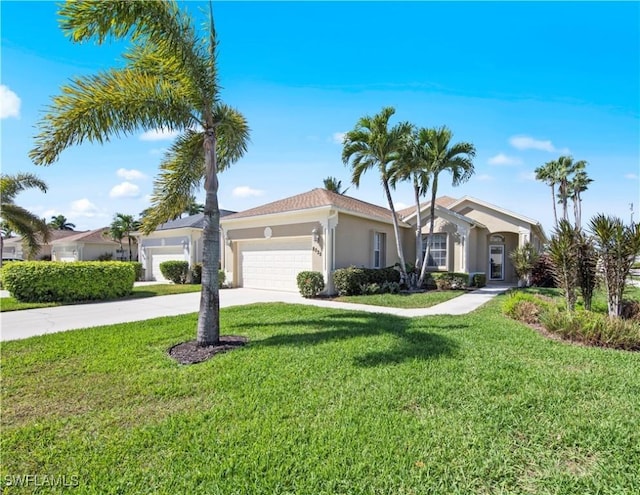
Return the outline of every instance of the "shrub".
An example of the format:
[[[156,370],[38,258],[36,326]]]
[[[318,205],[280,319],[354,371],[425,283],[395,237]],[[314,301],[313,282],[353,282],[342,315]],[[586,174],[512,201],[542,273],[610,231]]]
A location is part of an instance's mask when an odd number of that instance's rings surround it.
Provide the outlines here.
[[[365,295],[374,295],[379,294],[382,292],[381,287],[379,284],[375,283],[365,283],[360,286],[360,294]]]
[[[432,275],[436,285],[439,290],[457,290],[466,288],[468,286],[469,276],[467,273],[446,272],[439,272]]]
[[[138,262],[131,261],[131,262],[127,261],[124,263],[127,263],[133,266],[135,274],[135,280],[140,282],[143,278],[143,267],[142,263]]]
[[[527,242],[522,246],[518,247],[509,254],[511,260],[515,271],[520,281],[524,282],[526,286],[530,285],[531,276],[531,272],[539,256],[537,251],[531,243]]]
[[[502,307],[503,313],[509,317],[528,324],[540,324],[541,316],[545,311],[549,311],[553,304],[533,294],[516,291],[509,294]]]
[[[107,252],[98,256],[96,260],[99,261],[112,261],[113,259],[113,253],[109,253]]]
[[[553,275],[553,266],[550,258],[548,254],[543,254],[539,256],[532,270],[531,282],[534,287],[555,288],[556,284]]]
[[[544,313],[541,319],[544,326],[550,331],[557,334],[566,339],[583,342],[588,344],[627,350],[640,350],[640,324],[632,321],[609,317],[601,314],[585,311],[574,312],[553,310]]]
[[[623,300],[622,305],[621,318],[628,320],[632,320],[640,324],[640,301],[632,300]]]
[[[393,267],[378,269],[359,268],[352,266],[350,267],[336,270],[333,275],[335,288],[339,295],[357,295],[362,294],[361,288],[369,284],[375,284],[382,286],[385,282],[396,283],[400,282],[400,272]]]
[[[475,273],[472,277],[471,282],[471,286],[474,287],[481,288],[486,286],[486,274],[484,273]]]
[[[162,274],[165,278],[177,284],[185,284],[189,271],[189,266],[187,261],[170,260],[170,261],[161,262],[159,266]]]
[[[3,267],[3,278],[5,286],[18,301],[25,302],[75,302],[91,300],[102,300],[122,297],[131,293],[135,277],[135,269],[131,264],[119,262],[47,262],[35,261],[31,262],[12,263]]]
[[[220,269],[218,271],[218,285],[219,289],[223,287],[225,283],[226,279],[226,275],[224,270]]]
[[[202,279],[202,264],[200,263],[195,263],[191,271],[191,283],[194,284],[200,284]],[[221,284],[218,285],[221,286]]]
[[[396,294],[400,293],[400,283],[398,282],[389,282],[387,281],[382,284],[381,288],[381,292],[384,293]]]
[[[303,271],[298,274],[296,280],[301,295],[306,298],[316,297],[324,288],[325,286],[323,277],[321,273],[316,271]]]

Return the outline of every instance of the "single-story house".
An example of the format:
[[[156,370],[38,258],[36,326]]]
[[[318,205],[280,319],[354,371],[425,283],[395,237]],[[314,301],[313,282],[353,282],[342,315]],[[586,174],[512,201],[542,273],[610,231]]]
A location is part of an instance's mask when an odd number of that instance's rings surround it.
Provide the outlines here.
[[[51,230],[50,235],[49,242],[43,244],[38,235],[40,249],[34,257],[37,260],[48,260],[52,258],[52,243],[55,241],[78,234],[78,231],[60,230]],[[4,239],[3,246],[3,259],[11,258],[20,259],[29,259],[23,244],[22,237],[21,236]]]
[[[188,261],[190,266],[202,262],[202,231],[204,224],[204,213],[198,214],[173,220],[160,225],[150,235],[144,235],[140,232],[131,233],[136,237],[138,244],[138,259],[143,264],[144,276],[145,280],[167,281],[160,271],[159,264],[165,261],[174,260]],[[221,217],[236,213],[228,210],[220,210]]]
[[[297,291],[296,275],[301,271],[309,270],[322,272],[327,287],[325,292],[334,293],[332,274],[334,270],[352,265],[373,268],[391,266],[398,262],[391,211],[386,208],[318,188],[305,193],[221,217],[221,240],[224,247],[221,251],[221,264],[226,274],[226,279],[232,286],[274,290]],[[449,271],[486,274],[488,282],[517,283],[517,277],[508,256],[510,252],[529,241],[540,251],[547,240],[540,222],[469,196],[457,199],[444,196],[436,200],[436,216],[428,269],[434,271]],[[412,263],[416,256],[416,206],[397,211],[405,260]],[[158,246],[181,246],[184,259],[196,262],[201,254],[201,245],[190,245],[185,231],[178,242],[175,233],[159,229],[148,237]],[[429,202],[421,205],[422,235],[427,239],[429,231]],[[187,245],[198,249],[188,257],[183,254]],[[143,236],[139,245],[150,247]]]
[[[111,239],[108,226],[103,228],[82,232],[73,232],[73,235],[58,239],[51,242],[51,257],[52,261],[93,261],[102,258],[110,257],[114,260],[129,260],[128,243],[127,236],[122,239],[122,249],[120,243]],[[135,239],[132,236],[132,261],[137,261],[137,247]]]

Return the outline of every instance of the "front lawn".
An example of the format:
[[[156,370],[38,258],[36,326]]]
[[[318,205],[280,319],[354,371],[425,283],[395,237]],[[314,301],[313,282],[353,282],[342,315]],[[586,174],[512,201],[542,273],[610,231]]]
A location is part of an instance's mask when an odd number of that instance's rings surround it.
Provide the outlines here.
[[[465,293],[465,291],[433,291],[414,293],[386,294],[343,296],[336,297],[334,301],[343,302],[400,308],[427,308],[457,297]]]
[[[124,300],[159,296],[186,293],[201,291],[201,284],[155,284],[151,285],[134,287],[131,294],[123,298],[116,299],[119,300]],[[0,312],[21,310],[43,308],[63,305],[63,303],[30,303],[20,302],[12,297],[0,298]],[[99,301],[86,301],[90,303]]]
[[[414,319],[286,304],[264,304],[224,309],[220,315],[225,333],[248,336],[250,344],[197,365],[179,366],[165,354],[170,345],[195,337],[196,314],[49,335],[2,343],[2,483],[24,474],[64,476],[78,487],[47,489],[46,493],[271,494],[527,494],[631,494],[640,492],[640,409],[640,354],[574,346],[545,339],[527,327],[500,315],[501,296],[466,316],[442,316]],[[5,493],[28,493],[36,489],[20,490],[5,486]]]

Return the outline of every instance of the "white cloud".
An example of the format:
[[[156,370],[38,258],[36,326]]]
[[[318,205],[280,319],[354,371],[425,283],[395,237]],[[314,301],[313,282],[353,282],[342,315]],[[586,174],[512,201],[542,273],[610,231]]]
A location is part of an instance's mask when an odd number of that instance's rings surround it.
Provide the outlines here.
[[[71,210],[69,214],[70,217],[89,217],[104,216],[99,210],[97,206],[93,204],[90,200],[85,198],[77,200],[71,202]]]
[[[517,165],[521,165],[523,160],[519,159],[521,158],[508,156],[502,153],[500,153],[495,156],[489,158],[488,163],[491,165],[503,166]]]
[[[495,178],[488,174],[481,174],[476,176],[475,175],[475,179],[482,182],[491,181]]]
[[[394,205],[394,209],[395,207],[396,211],[404,209],[409,207],[411,205],[401,202],[395,202]]]
[[[517,136],[514,136],[509,139],[510,144],[517,149],[522,150],[532,149],[550,152],[557,152],[565,154],[569,152],[568,148],[564,148],[560,149],[556,148],[550,140],[540,140],[524,135]]]
[[[164,155],[167,150],[167,148],[151,148],[153,149],[149,150],[149,154],[156,156],[159,155]]]
[[[154,141],[169,140],[176,137],[181,133],[178,131],[172,131],[168,129],[164,128],[150,130],[145,132],[139,136],[140,140],[145,141]]]
[[[60,214],[61,214],[60,211],[53,209],[48,209],[42,212],[42,217],[46,219],[48,221],[52,216],[56,216]]]
[[[139,196],[140,190],[138,186],[126,181],[113,187],[108,195],[112,198],[120,198],[127,197],[134,198]]]
[[[248,186],[238,186],[232,190],[232,194],[234,197],[241,198],[253,197],[262,196],[264,193],[264,191],[252,188]]]
[[[334,143],[342,145],[343,144],[346,133],[344,132],[337,132],[332,134],[332,139]]]
[[[12,91],[5,85],[0,85],[0,119],[11,117],[19,118],[20,112],[21,100],[16,93]]]
[[[116,173],[117,176],[124,179],[128,181],[133,180],[140,180],[146,178],[146,175],[139,171],[134,169],[119,168]]]
[[[624,175],[624,177],[627,179],[634,180],[638,180],[638,175],[633,173],[629,173]]]

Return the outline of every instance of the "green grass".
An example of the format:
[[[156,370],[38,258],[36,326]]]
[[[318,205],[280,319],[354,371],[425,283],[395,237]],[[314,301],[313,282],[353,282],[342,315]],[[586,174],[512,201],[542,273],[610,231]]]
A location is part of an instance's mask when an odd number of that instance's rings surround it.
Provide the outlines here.
[[[466,293],[463,291],[429,291],[420,293],[382,294],[350,296],[341,296],[334,299],[335,301],[342,302],[401,308],[427,308],[454,298]]]
[[[500,315],[501,296],[469,315],[405,319],[400,317],[282,304],[262,304],[221,310],[224,333],[249,336],[249,345],[194,366],[179,366],[165,354],[170,346],[195,336],[196,314],[49,335],[2,343],[2,476],[26,474],[76,476],[80,486],[72,489],[47,489],[45,493],[269,494],[634,494],[640,492],[640,408],[640,354],[574,346],[545,339],[531,329]],[[5,493],[30,493],[37,490],[5,487]]]
[[[202,289],[200,284],[159,284],[153,285],[134,287],[132,293],[128,296],[116,300],[124,300],[185,293],[198,292]],[[20,302],[12,297],[0,298],[0,312],[43,308],[63,305],[63,303],[30,303]],[[96,301],[88,301],[91,302],[98,302]]]

